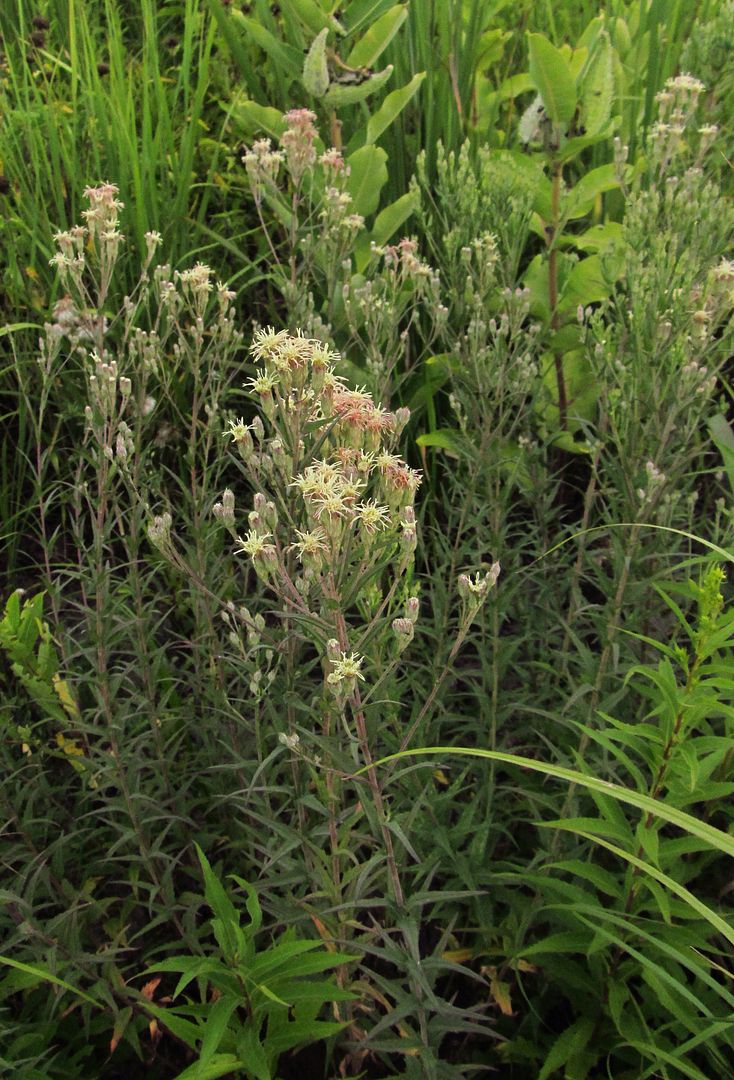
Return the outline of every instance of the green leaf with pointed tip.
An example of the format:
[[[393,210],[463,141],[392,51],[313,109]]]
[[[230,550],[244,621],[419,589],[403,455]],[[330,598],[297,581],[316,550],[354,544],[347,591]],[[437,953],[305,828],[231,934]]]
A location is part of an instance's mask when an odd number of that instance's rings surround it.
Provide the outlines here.
[[[347,161],[350,171],[346,189],[352,198],[352,209],[357,213],[366,216],[374,212],[379,202],[380,193],[388,178],[387,165],[387,155],[383,149],[374,145],[368,145],[356,151],[348,157]]]
[[[295,77],[300,69],[302,62],[302,53],[293,46],[281,40],[274,35],[258,20],[244,15],[234,8],[229,15],[233,22],[240,25],[250,39],[270,57],[274,63],[283,70],[286,75]]]
[[[324,28],[313,41],[304,61],[302,81],[306,90],[315,97],[323,97],[328,89],[330,81],[326,56],[326,44],[329,32],[328,28]]]
[[[231,106],[231,114],[236,126],[246,137],[264,131],[272,138],[279,138],[285,130],[286,126],[282,113],[274,107],[262,105],[250,99],[240,99]]]
[[[90,1004],[98,1008],[103,1008],[102,1004],[82,991],[54,975],[42,969],[4,956],[0,956],[0,964],[6,965],[35,978],[40,982],[47,982],[66,990]]]
[[[387,95],[376,113],[371,116],[367,124],[366,142],[373,144],[385,130],[394,122],[397,117],[416,94],[425,77],[425,71],[417,74],[404,86]]]
[[[408,17],[407,4],[396,4],[377,19],[354,46],[347,57],[346,63],[349,68],[371,68],[380,55],[388,45]]]
[[[583,216],[591,210],[595,201],[599,195],[619,187],[616,165],[612,163],[592,169],[583,175],[574,188],[565,195],[564,213],[568,220]]]
[[[286,0],[284,7],[291,10],[292,14],[297,18],[310,33],[317,34],[325,27],[329,28],[342,35],[346,32],[338,21],[320,6],[317,0]]]
[[[673,807],[662,801],[623,786],[579,771],[521,755],[470,747],[444,745],[409,749],[385,756],[373,763],[372,768],[379,768],[389,762],[417,756],[466,756],[495,761],[566,781],[624,804],[631,805],[704,841],[711,849],[734,858],[734,837],[703,820]],[[727,562],[734,562],[734,555],[717,544],[683,530],[651,524],[645,527],[692,539]],[[544,553],[548,557],[562,546],[577,539],[579,535],[598,530],[594,529],[573,534]],[[369,767],[364,765],[354,776],[361,776]],[[610,525],[606,524],[598,529],[608,529]],[[620,527],[628,527],[626,523],[620,523]]]
[[[460,453],[460,446],[457,440],[455,432],[450,429],[438,429],[438,430],[420,435],[416,440],[416,444],[421,447],[433,447],[446,450],[456,454]]]
[[[557,124],[566,125],[572,120],[577,104],[575,80],[570,65],[561,52],[549,40],[539,33],[528,33],[529,53],[529,73],[542,99],[545,110],[552,121]]]
[[[206,1063],[196,1062],[177,1075],[177,1080],[218,1080],[218,1078],[235,1075],[241,1069],[245,1068],[250,1069],[250,1061],[239,1060],[236,1056],[229,1054],[218,1054]]]
[[[612,58],[613,49],[607,33],[603,32],[598,39],[580,89],[581,119],[588,136],[594,136],[604,128],[610,119],[614,93],[614,78]]]

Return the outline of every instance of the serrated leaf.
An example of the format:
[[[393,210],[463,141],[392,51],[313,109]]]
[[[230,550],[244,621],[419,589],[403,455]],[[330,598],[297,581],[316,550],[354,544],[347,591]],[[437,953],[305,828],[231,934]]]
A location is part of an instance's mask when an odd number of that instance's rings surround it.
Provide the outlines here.
[[[570,65],[561,52],[549,40],[539,33],[528,33],[529,53],[529,73],[542,99],[545,110],[552,121],[557,124],[566,125],[572,120],[576,107],[576,90],[575,81]]]
[[[229,961],[233,960],[240,950],[243,942],[243,936],[240,926],[239,914],[229,898],[223,886],[214,873],[206,857],[197,843],[195,846],[202,870],[204,880],[206,901],[216,917],[212,921],[212,928],[225,958]]]
[[[239,1003],[237,998],[220,997],[209,1008],[200,1053],[199,1066],[203,1067],[213,1062],[216,1053],[220,1046],[231,1017]]]
[[[547,1080],[557,1070],[569,1063],[570,1059],[586,1047],[595,1029],[595,1024],[593,1020],[585,1017],[581,1017],[561,1034],[554,1043],[538,1075],[538,1080]]]

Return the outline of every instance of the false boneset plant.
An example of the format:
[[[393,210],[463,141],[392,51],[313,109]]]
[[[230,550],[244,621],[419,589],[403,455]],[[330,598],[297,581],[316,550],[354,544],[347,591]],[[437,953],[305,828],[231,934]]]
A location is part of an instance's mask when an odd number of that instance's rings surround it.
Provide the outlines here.
[[[269,329],[258,332],[251,350],[259,369],[248,384],[263,413],[249,426],[241,419],[230,424],[230,433],[256,493],[243,536],[237,529],[233,495],[228,491],[214,510],[269,593],[279,600],[287,670],[294,672],[300,663],[320,663],[323,673],[322,697],[318,705],[324,737],[329,740],[339,724],[353,754],[352,767],[367,766],[376,823],[384,848],[394,900],[401,904],[403,898],[379,783],[375,772],[362,690],[368,678],[374,683],[388,681],[400,654],[412,638],[420,604],[408,585],[417,539],[414,499],[421,477],[394,452],[397,439],[409,416],[405,408],[391,414],[376,404],[366,391],[349,389],[333,369],[338,356],[320,341]],[[337,825],[333,815],[330,823],[334,900],[340,898]],[[291,718],[282,739],[291,750],[299,750],[300,737]],[[335,778],[331,775],[326,798],[335,807]]]
[[[255,495],[246,528],[240,526],[233,492],[228,489],[213,510],[250,566],[250,596],[259,580],[263,603],[253,620],[249,609],[239,609],[246,623],[257,619],[257,634],[268,634],[281,663],[277,688],[282,697],[280,742],[291,755],[294,789],[299,796],[297,829],[304,851],[309,890],[304,900],[333,937],[375,951],[375,939],[396,938],[392,945],[408,957],[413,945],[388,913],[368,930],[358,912],[373,899],[389,910],[405,911],[407,898],[400,869],[410,845],[388,803],[375,762],[377,757],[410,742],[447,672],[440,675],[411,724],[397,728],[400,660],[412,639],[420,605],[412,575],[418,533],[414,502],[422,477],[395,452],[398,438],[409,418],[409,410],[386,411],[363,389],[350,389],[334,370],[339,357],[320,341],[267,328],[257,333],[251,350],[258,369],[247,384],[261,410],[252,423],[233,419],[228,430]],[[498,564],[487,573],[458,581],[463,607],[452,659],[500,570]],[[423,1045],[428,1042],[424,989],[409,975]],[[360,1044],[364,1036],[350,1014],[350,1034]],[[347,970],[338,972],[341,985],[346,986]]]

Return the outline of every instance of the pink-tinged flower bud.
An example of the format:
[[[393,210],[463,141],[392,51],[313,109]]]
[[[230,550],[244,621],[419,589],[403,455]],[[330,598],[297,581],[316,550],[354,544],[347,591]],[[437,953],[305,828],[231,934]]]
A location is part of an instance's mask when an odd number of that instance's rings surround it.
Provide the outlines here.
[[[395,635],[399,652],[401,652],[409,645],[413,638],[414,634],[414,624],[409,618],[396,618],[392,623],[392,629]]]
[[[332,663],[338,661],[341,657],[341,649],[338,640],[334,639],[330,639],[327,643],[327,657]]]
[[[402,407],[397,409],[394,415],[394,429],[396,436],[400,435],[409,421],[411,413],[409,408],[405,407]]]
[[[406,618],[410,620],[414,624],[417,622],[419,614],[420,602],[418,597],[410,597],[406,603]]]
[[[401,546],[406,550],[411,552],[415,550],[417,543],[417,533],[414,526],[404,524],[401,539]]]
[[[229,529],[233,529],[235,524],[235,498],[233,493],[230,489],[226,489],[222,495],[221,509],[220,519],[225,528]]]

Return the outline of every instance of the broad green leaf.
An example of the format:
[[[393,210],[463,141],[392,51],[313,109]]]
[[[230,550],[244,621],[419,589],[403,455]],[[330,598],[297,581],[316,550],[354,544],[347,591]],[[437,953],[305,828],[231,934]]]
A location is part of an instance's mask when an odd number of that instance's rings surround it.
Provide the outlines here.
[[[577,136],[566,141],[558,151],[558,160],[562,163],[569,161],[583,150],[600,143],[610,138],[619,125],[619,118],[615,117],[600,131],[594,135]]]
[[[418,197],[415,192],[408,192],[386,207],[378,214],[374,221],[371,238],[378,246],[382,246],[390,240],[397,231],[411,216],[417,207]]]
[[[246,1061],[248,1069],[257,1080],[272,1080],[272,1073],[269,1066],[268,1057],[259,1039],[257,1030],[251,1023],[244,1030],[238,1039],[237,1044],[238,1054]]]
[[[573,117],[576,107],[576,89],[574,77],[569,64],[560,51],[549,40],[539,33],[528,33],[529,53],[529,74],[541,97],[547,114],[555,124],[568,125]]]
[[[317,1020],[301,1021],[297,1020],[289,1023],[280,1031],[268,1037],[268,1049],[278,1054],[283,1053],[303,1043],[330,1038],[344,1030],[346,1024],[332,1021],[321,1021]]]
[[[506,78],[500,85],[497,92],[499,101],[508,101],[532,89],[536,85],[529,74],[525,73],[519,73]]]
[[[346,61],[347,66],[354,69],[361,68],[371,68],[380,55],[389,44],[407,18],[408,14],[408,4],[396,4],[377,19],[351,50]]]
[[[392,74],[393,66],[389,64],[384,70],[369,77],[360,83],[340,83],[336,81],[332,81],[323,99],[326,106],[330,108],[339,108],[360,102],[381,88],[388,81]]]
[[[566,218],[573,219],[584,215],[591,210],[595,201],[599,195],[619,187],[619,181],[617,177],[617,170],[615,164],[608,164],[593,169],[586,173],[570,191],[566,193],[564,211]]]
[[[480,39],[475,66],[475,71],[484,72],[491,66],[499,61],[503,56],[505,44],[512,38],[512,33],[495,28],[485,31]]]
[[[594,136],[602,130],[610,119],[614,92],[614,80],[612,58],[613,49],[607,33],[603,31],[597,40],[587,71],[582,81],[580,92],[582,122],[587,135]]]
[[[375,211],[379,203],[380,193],[388,178],[387,165],[387,154],[383,149],[374,145],[367,145],[354,152],[347,160],[350,170],[347,185],[347,191],[351,196],[354,211],[366,217]]]
[[[180,972],[181,976],[172,994],[173,999],[177,998],[191,981],[202,976],[210,976],[219,972],[229,973],[230,969],[213,957],[183,956],[170,957],[148,968],[146,974],[157,972]]]
[[[416,444],[420,447],[433,447],[446,450],[456,454],[461,453],[461,448],[457,438],[456,432],[451,429],[440,429],[435,431],[423,434],[417,437]]]
[[[595,225],[586,230],[583,234],[574,236],[570,238],[574,246],[580,250],[591,253],[602,253],[608,250],[612,245],[621,245],[623,241],[623,227],[620,222],[608,221],[603,224]]]
[[[271,33],[259,20],[244,15],[234,7],[230,14],[230,18],[244,30],[254,43],[266,53],[279,68],[287,75],[295,78],[302,69],[302,53],[293,46],[281,40]]]
[[[372,258],[372,243],[380,247],[387,243],[404,223],[413,213],[417,206],[417,193],[410,191],[386,207],[376,216],[371,234],[361,233],[355,246],[355,263],[357,271],[362,273]]]
[[[400,113],[415,95],[425,77],[425,72],[417,74],[404,86],[388,94],[385,98],[377,112],[370,117],[367,124],[366,139],[367,143],[373,143],[394,121]]]
[[[343,10],[342,19],[349,35],[356,35],[362,33],[364,29],[377,20],[380,16],[394,5],[392,0],[350,0]],[[332,7],[335,0],[330,0]]]
[[[609,295],[612,286],[602,268],[601,258],[597,255],[592,255],[580,260],[572,267],[564,284],[559,302],[559,310],[573,312],[579,307],[605,300]]]
[[[269,106],[265,106],[249,99],[238,99],[231,107],[230,114],[235,122],[246,136],[250,136],[264,130],[270,137],[278,139],[282,135],[286,127],[283,115],[279,110]]]
[[[572,873],[590,882],[600,891],[617,898],[622,897],[622,887],[618,878],[608,871],[592,862],[584,861],[580,859],[569,859],[550,864],[548,869],[555,869],[565,872]]]
[[[293,14],[311,34],[318,34],[325,28],[330,28],[343,35],[344,30],[340,23],[332,16],[315,0],[285,0],[284,7],[290,10]]]
[[[304,61],[303,68],[303,83],[306,90],[315,97],[323,97],[329,86],[329,74],[326,56],[326,44],[329,31],[325,27],[313,41]]]
[[[257,894],[256,889],[239,875],[231,874],[230,876],[239,886],[245,890],[246,896],[246,909],[251,919],[249,931],[253,933],[260,929],[262,922],[262,911]]]

